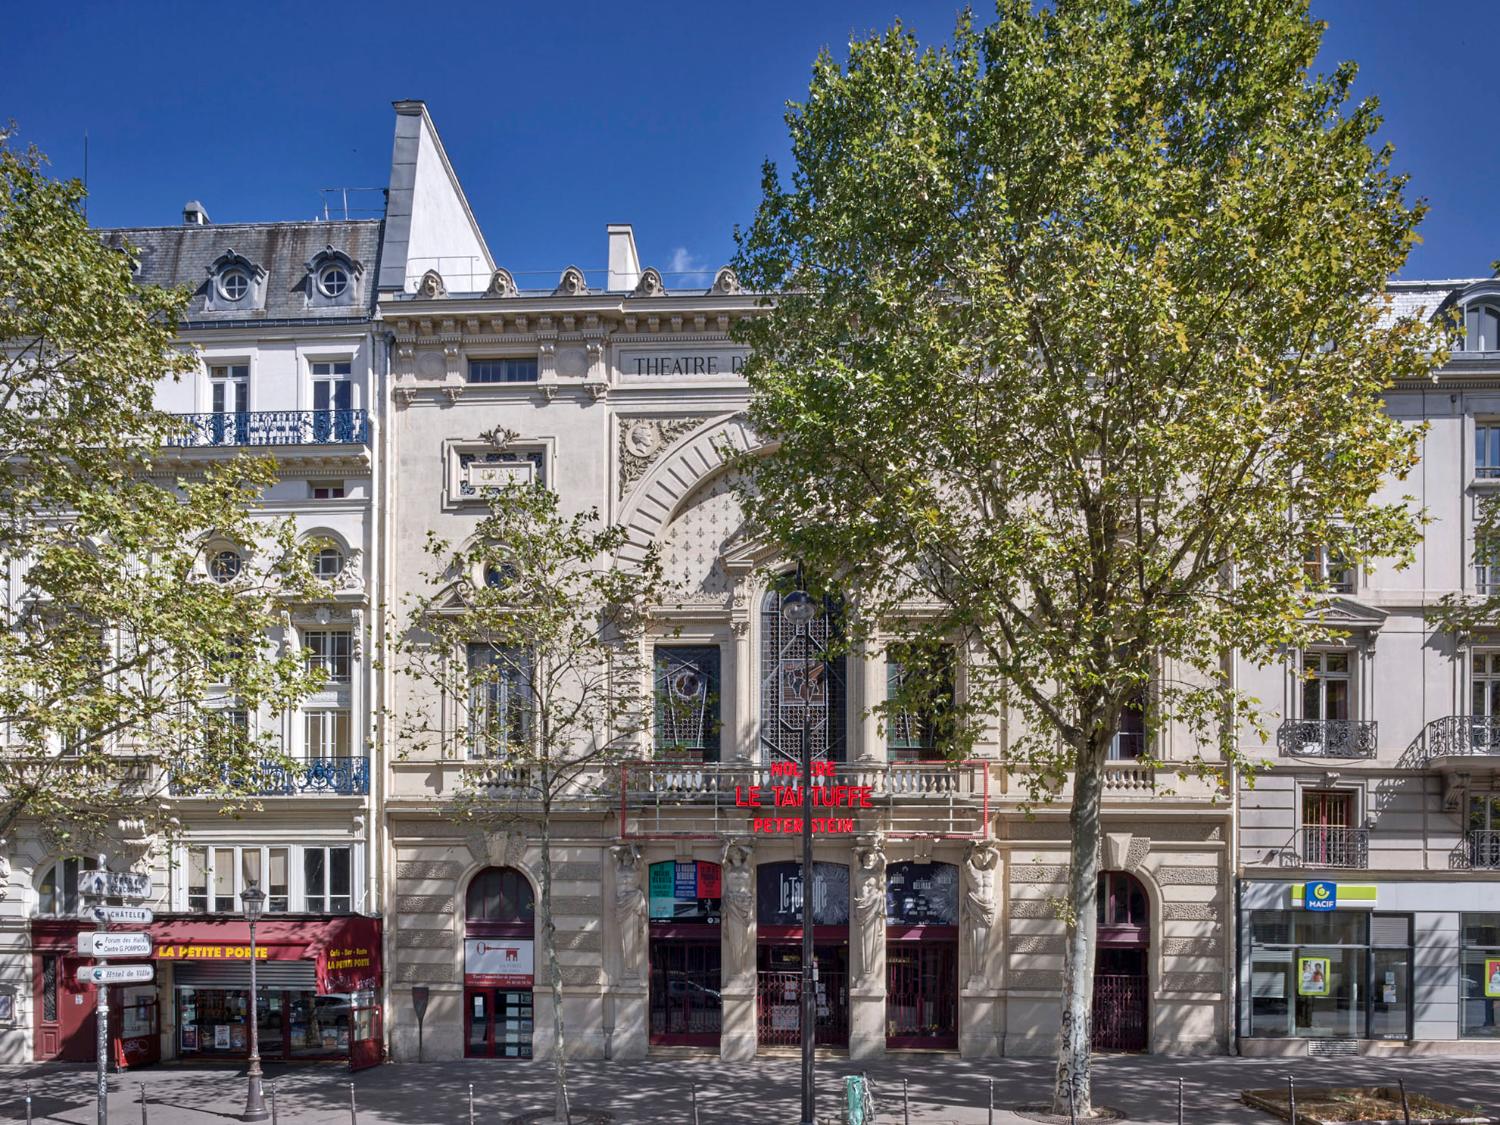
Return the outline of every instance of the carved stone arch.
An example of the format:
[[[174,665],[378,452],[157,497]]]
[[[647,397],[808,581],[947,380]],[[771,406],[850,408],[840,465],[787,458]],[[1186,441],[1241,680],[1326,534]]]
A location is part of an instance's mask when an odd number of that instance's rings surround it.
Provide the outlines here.
[[[629,531],[630,539],[618,552],[617,558],[622,564],[631,565],[641,562],[649,545],[655,543],[677,515],[686,501],[707,481],[725,468],[732,454],[758,448],[760,444],[743,415],[737,413],[722,416],[685,436],[659,456],[626,499],[620,511],[619,520]]]

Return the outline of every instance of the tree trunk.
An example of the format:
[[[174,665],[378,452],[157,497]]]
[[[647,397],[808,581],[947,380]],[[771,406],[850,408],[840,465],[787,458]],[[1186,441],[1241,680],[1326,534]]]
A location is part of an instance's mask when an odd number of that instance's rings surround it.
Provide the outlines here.
[[[552,860],[550,827],[551,803],[544,791],[541,822],[541,893],[542,927],[553,1008],[553,1043],[554,1103],[553,1120],[560,1123],[570,1123],[565,1056],[565,1037],[561,972],[555,944],[555,927],[552,908]],[[544,779],[544,787],[551,784],[551,779]]]
[[[1103,786],[1103,766],[1106,744],[1102,743],[1078,750],[1070,822],[1072,837],[1067,903],[1071,914],[1066,941],[1053,1113],[1068,1114],[1070,1103],[1075,1116],[1083,1117],[1092,1114],[1091,1063],[1092,1005],[1097,925],[1096,906],[1100,840],[1100,808]]]

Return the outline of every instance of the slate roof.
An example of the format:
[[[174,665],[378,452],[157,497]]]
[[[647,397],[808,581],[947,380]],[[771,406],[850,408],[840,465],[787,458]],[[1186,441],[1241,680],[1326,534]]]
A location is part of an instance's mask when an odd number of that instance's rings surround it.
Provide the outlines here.
[[[138,282],[167,286],[189,285],[194,293],[183,320],[198,323],[251,323],[273,320],[315,320],[369,316],[373,314],[382,222],[378,220],[334,220],[108,229],[99,232],[109,246],[133,245],[139,256]],[[213,264],[230,251],[266,271],[264,307],[227,310],[209,308]],[[335,306],[309,301],[309,261],[330,245],[363,267],[354,279],[354,295],[349,303]]]
[[[1425,320],[1430,320],[1441,310],[1445,310],[1452,300],[1465,289],[1483,279],[1447,279],[1438,280],[1390,281],[1387,286],[1388,303],[1383,304],[1381,321],[1382,325],[1388,325],[1401,318],[1420,314]]]

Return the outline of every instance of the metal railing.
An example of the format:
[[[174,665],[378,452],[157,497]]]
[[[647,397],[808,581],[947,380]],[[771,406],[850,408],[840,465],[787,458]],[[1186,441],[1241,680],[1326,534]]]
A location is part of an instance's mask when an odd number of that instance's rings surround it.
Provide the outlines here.
[[[773,790],[800,785],[799,778],[776,771],[768,764],[718,764],[631,762],[620,766],[619,792],[621,832],[624,836],[682,836],[751,832],[756,818],[800,817],[800,805],[777,807]],[[983,833],[989,809],[989,763],[966,762],[957,764],[881,764],[833,763],[831,775],[815,778],[815,787],[827,790],[859,789],[859,798],[846,807],[815,806],[813,817],[878,820],[880,829],[890,835],[976,836]]]
[[[1500,869],[1500,830],[1472,830],[1467,835],[1465,842],[1466,856],[1469,868],[1491,870]]]
[[[1378,723],[1373,720],[1291,720],[1281,723],[1277,737],[1280,754],[1292,756],[1338,758],[1372,758],[1376,756],[1378,740]]]
[[[1306,867],[1363,869],[1368,866],[1369,829],[1316,825],[1304,825],[1301,830],[1300,860]]]
[[[227,770],[222,775],[223,783],[236,793],[251,796],[291,796],[309,794],[344,796],[361,796],[369,793],[370,775],[370,758],[361,756],[298,760],[288,764],[266,761],[260,763],[253,774],[244,778],[231,778]],[[174,781],[171,786],[172,794],[182,796],[203,795],[201,790]]]
[[[279,446],[333,444],[366,444],[369,440],[368,411],[366,410],[301,410],[195,414],[179,415],[187,427],[187,431],[168,441],[170,447],[196,447]]]
[[[1449,756],[1471,756],[1500,755],[1500,718],[1458,715],[1438,719],[1427,724],[1424,733],[1427,760]]]

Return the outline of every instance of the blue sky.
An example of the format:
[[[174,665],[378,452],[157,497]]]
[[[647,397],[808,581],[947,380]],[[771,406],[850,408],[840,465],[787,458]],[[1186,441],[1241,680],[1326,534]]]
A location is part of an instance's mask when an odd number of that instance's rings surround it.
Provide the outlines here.
[[[785,156],[784,102],[804,94],[814,53],[902,18],[927,42],[950,33],[957,4],[910,0],[723,3],[713,4],[491,3],[173,4],[131,3],[16,4],[6,13],[0,111],[50,155],[59,174],[81,175],[84,132],[89,134],[90,219],[100,226],[177,223],[183,201],[197,197],[216,222],[308,218],[321,212],[320,188],[383,186],[390,156],[394,98],[425,98],[499,264],[554,278],[568,263],[592,270],[605,264],[605,223],[633,222],[644,263],[666,271],[714,268],[731,256],[733,224],[749,221],[758,198],[760,161]],[[1380,95],[1396,163],[1433,207],[1404,277],[1487,276],[1500,251],[1500,146],[1484,85],[1493,74],[1493,0],[1314,0],[1314,13],[1329,22],[1323,61],[1352,58],[1362,65],[1357,93]],[[378,195],[355,196],[356,204],[378,207]]]

